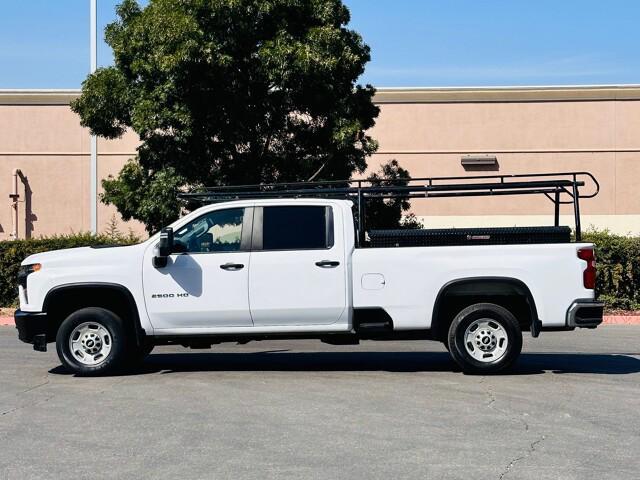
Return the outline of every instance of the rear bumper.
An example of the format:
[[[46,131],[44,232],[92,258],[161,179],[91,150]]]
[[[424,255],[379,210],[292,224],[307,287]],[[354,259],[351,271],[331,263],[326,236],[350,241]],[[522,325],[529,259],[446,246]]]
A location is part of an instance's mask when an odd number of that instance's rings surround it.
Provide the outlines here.
[[[566,322],[568,327],[594,328],[601,324],[603,319],[604,304],[591,299],[575,300],[568,309]]]
[[[47,336],[48,330],[47,314],[43,312],[25,312],[17,309],[14,316],[16,327],[18,331],[18,337],[22,342],[33,344],[36,340],[36,336],[43,335]]]

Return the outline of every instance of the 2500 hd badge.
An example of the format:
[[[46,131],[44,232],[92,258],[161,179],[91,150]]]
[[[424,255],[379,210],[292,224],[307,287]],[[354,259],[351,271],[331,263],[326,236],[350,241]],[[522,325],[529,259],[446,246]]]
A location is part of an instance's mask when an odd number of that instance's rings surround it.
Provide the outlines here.
[[[185,292],[181,293],[179,293],[173,294],[173,293],[153,294],[152,293],[151,298],[173,298],[180,297],[184,298],[189,296],[189,294]]]

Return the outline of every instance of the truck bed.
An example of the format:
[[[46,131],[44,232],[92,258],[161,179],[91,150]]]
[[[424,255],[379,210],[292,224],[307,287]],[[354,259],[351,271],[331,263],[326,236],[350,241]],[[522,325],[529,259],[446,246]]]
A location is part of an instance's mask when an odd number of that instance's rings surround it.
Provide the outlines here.
[[[375,248],[428,246],[496,245],[531,244],[548,244],[567,243],[571,242],[571,229],[566,226],[533,226],[531,227],[506,227],[472,228],[425,229],[409,230],[405,229],[373,230],[368,232],[370,241],[367,246]]]

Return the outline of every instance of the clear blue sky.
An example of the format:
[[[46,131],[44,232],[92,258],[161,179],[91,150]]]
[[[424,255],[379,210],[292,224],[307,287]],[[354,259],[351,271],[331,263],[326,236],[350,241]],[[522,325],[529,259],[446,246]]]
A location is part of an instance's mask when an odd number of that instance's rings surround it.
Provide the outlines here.
[[[345,0],[352,13],[351,26],[360,32],[372,49],[372,61],[361,81],[383,86],[535,85],[566,84],[640,83],[640,0]],[[0,88],[77,88],[88,72],[88,34],[89,0],[12,0],[2,2],[0,9]],[[116,0],[98,0],[99,32],[113,19]],[[107,46],[101,43],[98,55],[99,65],[109,64],[112,57]]]

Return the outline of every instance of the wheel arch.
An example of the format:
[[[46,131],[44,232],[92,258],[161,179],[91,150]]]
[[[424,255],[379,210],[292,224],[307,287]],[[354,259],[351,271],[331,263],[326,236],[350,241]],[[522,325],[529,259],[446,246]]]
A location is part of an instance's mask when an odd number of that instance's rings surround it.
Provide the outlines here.
[[[468,277],[450,280],[441,287],[436,297],[432,311],[431,326],[435,338],[440,338],[445,335],[452,320],[450,316],[452,299],[456,297],[462,297],[468,301],[461,301],[458,311],[475,302],[470,299],[485,301],[502,297],[519,297],[525,300],[526,305],[527,323],[530,328],[533,337],[537,337],[541,326],[535,301],[530,289],[522,280],[511,277],[489,276],[485,277]],[[499,305],[503,302],[495,301]]]
[[[55,286],[48,291],[43,302],[42,311],[47,313],[52,323],[52,327],[56,332],[60,325],[67,315],[76,310],[87,307],[102,307],[122,316],[126,324],[130,327],[138,346],[144,343],[145,331],[142,327],[136,302],[130,290],[122,284],[104,282],[81,282],[77,283],[71,283]],[[55,337],[55,333],[51,331],[50,333]]]

